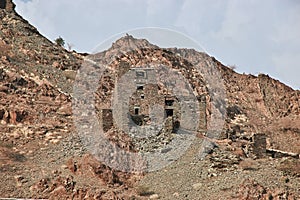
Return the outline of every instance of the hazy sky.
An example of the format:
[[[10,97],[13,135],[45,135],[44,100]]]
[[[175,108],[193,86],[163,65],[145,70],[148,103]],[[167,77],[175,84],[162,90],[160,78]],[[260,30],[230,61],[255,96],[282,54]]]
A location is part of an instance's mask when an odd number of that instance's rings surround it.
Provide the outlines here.
[[[300,0],[250,0],[246,1],[234,0],[116,0],[14,0],[17,6],[17,11],[43,34],[52,41],[59,36],[63,37],[67,43],[73,44],[75,50],[83,52],[91,52],[97,45],[113,35],[139,27],[158,27],[172,29],[183,33],[189,36],[199,43],[205,49],[207,53],[215,57],[225,65],[235,65],[237,71],[254,74],[265,73],[279,80],[296,89],[300,89]]]

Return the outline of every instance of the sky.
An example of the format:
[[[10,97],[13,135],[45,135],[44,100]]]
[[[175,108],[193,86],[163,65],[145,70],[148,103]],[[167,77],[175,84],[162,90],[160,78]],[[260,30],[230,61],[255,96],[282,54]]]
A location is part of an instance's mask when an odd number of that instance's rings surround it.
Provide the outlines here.
[[[209,55],[213,56],[225,65],[235,66],[237,72],[254,74],[265,73],[295,89],[300,89],[300,0],[250,0],[246,1],[236,0],[72,0],[14,0],[17,12],[38,29],[40,33],[53,41],[60,36],[64,39],[66,43],[71,44],[73,49],[80,52],[92,52],[99,44],[117,34],[142,27],[157,27],[180,32],[196,41]],[[179,47],[185,47],[183,39]],[[194,48],[187,43],[186,48]],[[153,43],[158,41],[149,41]]]

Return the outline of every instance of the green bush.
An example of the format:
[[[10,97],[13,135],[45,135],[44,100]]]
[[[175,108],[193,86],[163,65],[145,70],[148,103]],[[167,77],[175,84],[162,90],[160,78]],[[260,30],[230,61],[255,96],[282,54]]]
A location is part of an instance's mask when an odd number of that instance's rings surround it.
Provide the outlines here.
[[[60,36],[56,39],[55,38],[55,43],[60,46],[62,47],[66,44],[65,43],[64,39]]]

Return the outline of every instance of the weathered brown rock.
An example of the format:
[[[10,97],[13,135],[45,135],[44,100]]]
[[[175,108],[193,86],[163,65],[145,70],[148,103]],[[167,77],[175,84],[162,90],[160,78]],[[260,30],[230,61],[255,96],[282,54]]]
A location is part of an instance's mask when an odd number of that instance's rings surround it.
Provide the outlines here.
[[[0,9],[4,9],[9,12],[13,12],[15,8],[15,5],[12,0],[0,0]]]
[[[63,104],[57,111],[57,113],[65,116],[69,116],[73,114],[72,113],[71,103],[67,103],[69,104]]]
[[[269,189],[264,187],[258,183],[251,179],[248,179],[243,182],[240,186],[238,190],[238,194],[236,199],[243,200],[260,199],[264,200],[275,199],[283,199],[292,200],[296,199],[298,195],[296,195],[291,193],[286,189],[278,189],[280,188],[273,189]]]
[[[0,7],[0,120],[0,177],[0,193],[7,197],[38,198],[66,198],[130,199],[134,195],[138,196],[133,188],[140,175],[118,172],[93,158],[82,145],[73,122],[72,103],[73,84],[78,70],[85,55],[68,51],[56,45],[39,34],[37,30],[14,12],[14,3],[10,0],[0,0]],[[225,180],[239,188],[236,178],[242,179],[240,176],[257,171],[260,176],[268,175],[271,183],[277,181],[276,176],[287,174],[291,190],[287,189],[286,185],[274,189],[253,181],[244,181],[236,195],[238,199],[269,198],[292,198],[296,192],[299,163],[297,159],[291,156],[293,160],[279,162],[277,157],[268,160],[265,147],[292,155],[300,155],[299,135],[300,93],[265,75],[256,76],[236,73],[205,53],[200,53],[194,50],[173,48],[169,49],[160,48],[144,40],[139,40],[128,35],[114,42],[111,48],[93,57],[102,56],[109,66],[100,81],[95,96],[98,115],[108,139],[122,149],[131,152],[137,151],[137,140],[133,140],[129,135],[115,126],[111,100],[117,81],[132,68],[153,64],[162,64],[172,70],[179,72],[195,90],[201,111],[201,122],[199,126],[198,139],[203,139],[206,131],[213,106],[211,102],[214,93],[209,93],[207,84],[203,76],[193,66],[195,62],[200,60],[202,64],[211,62],[217,66],[224,80],[227,96],[226,100],[228,114],[223,132],[223,140],[211,139],[215,147],[206,150],[209,154],[206,166],[194,172],[199,163],[184,163],[183,167],[194,166],[188,175],[201,179],[181,184],[179,188],[184,188],[185,191],[173,191],[169,194],[156,193],[171,198],[189,198],[189,196],[182,196],[186,191],[201,192],[201,184],[206,181],[213,183],[212,179]],[[141,113],[146,116],[138,117],[142,125],[148,123],[149,105],[160,104],[170,118],[161,134],[142,140],[150,143],[139,145],[145,149],[160,148],[162,154],[171,150],[160,147],[172,140],[172,134],[164,133],[174,133],[176,117],[176,99],[167,95],[167,89],[160,83],[155,86],[143,86],[143,92],[139,91],[132,95],[130,114]],[[272,172],[260,170],[274,159],[280,163]],[[162,184],[160,179],[169,174],[160,172],[157,185]],[[260,140],[254,134],[263,133],[267,137]],[[254,152],[261,159],[253,160],[251,156]],[[218,188],[207,192],[226,192]],[[183,174],[182,172],[171,174],[167,178]],[[133,47],[134,51],[125,51]],[[175,168],[182,165],[178,163]],[[15,178],[17,173],[21,176]],[[188,189],[183,187],[188,184]],[[157,198],[156,194],[151,198]],[[205,170],[210,172],[205,174]]]

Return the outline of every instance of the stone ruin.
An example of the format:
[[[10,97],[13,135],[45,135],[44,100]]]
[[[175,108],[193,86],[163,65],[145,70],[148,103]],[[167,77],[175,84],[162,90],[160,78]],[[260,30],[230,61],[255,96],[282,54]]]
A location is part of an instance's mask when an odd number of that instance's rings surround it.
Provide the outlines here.
[[[261,133],[256,133],[258,134],[254,134],[252,138],[253,141],[251,146],[252,152],[254,155],[254,157],[260,159],[260,158],[264,158],[268,156],[274,158],[288,157],[292,157],[298,159],[300,158],[300,155],[296,153],[288,152],[270,148],[268,143],[268,139],[266,135],[267,134]]]
[[[171,92],[161,85],[151,83],[147,83],[147,77],[151,69],[140,69],[136,71],[136,91],[132,95],[129,101],[129,113],[130,117],[135,124],[139,126],[147,125],[151,123],[151,116],[150,109],[154,106],[164,110],[164,117],[169,121],[164,128],[170,132],[176,132],[176,128],[178,128],[180,124],[180,106],[179,102],[176,97],[171,94]],[[153,118],[158,116],[152,116]]]
[[[181,106],[180,102],[176,96],[160,82],[154,83],[149,81],[155,72],[154,68],[131,68],[130,70],[134,72],[134,85],[135,89],[129,98],[128,107],[127,118],[125,122],[122,121],[125,126],[129,126],[129,134],[133,139],[138,150],[151,151],[162,147],[170,142],[180,127],[181,115]],[[112,108],[108,108],[106,104],[98,107],[102,107],[98,114],[100,123],[105,133],[106,132],[121,125],[114,119],[114,113]],[[199,104],[199,111],[194,111],[199,114],[199,123],[196,131],[203,132],[207,129],[206,114],[206,99],[204,95],[203,97],[197,97]],[[147,132],[146,137],[142,138],[140,137],[134,138],[138,132],[134,128],[137,127],[144,127]],[[149,125],[154,121],[163,125],[159,127],[160,131],[155,133],[150,133],[157,131],[155,125],[147,129],[147,125]]]
[[[253,139],[253,151],[254,155],[258,158],[261,158],[266,157],[266,144],[267,146],[266,139],[266,135],[262,133],[257,133],[259,134],[254,134]]]

